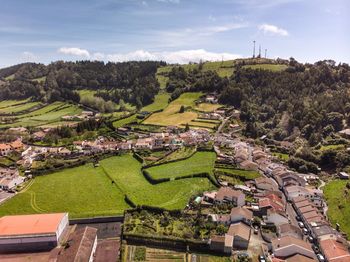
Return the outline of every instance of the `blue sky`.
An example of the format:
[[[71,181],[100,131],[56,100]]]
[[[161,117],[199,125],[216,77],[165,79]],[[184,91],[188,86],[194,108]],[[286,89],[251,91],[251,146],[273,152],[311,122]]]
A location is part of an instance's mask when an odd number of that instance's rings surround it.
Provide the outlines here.
[[[0,67],[28,61],[48,63],[57,60],[80,60],[85,59],[111,61],[162,59],[171,62],[185,63],[190,61],[207,60],[218,60],[252,56],[252,40],[257,40],[257,47],[261,44],[263,50],[267,48],[268,57],[274,58],[278,57],[287,58],[292,56],[302,62],[313,62],[324,59],[332,59],[338,62],[350,62],[350,1],[344,0],[137,0],[0,0]]]

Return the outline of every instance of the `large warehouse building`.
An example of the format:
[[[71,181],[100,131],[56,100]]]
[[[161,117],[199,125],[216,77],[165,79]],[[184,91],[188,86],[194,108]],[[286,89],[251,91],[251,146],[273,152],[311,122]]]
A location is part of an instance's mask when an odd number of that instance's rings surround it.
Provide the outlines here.
[[[68,213],[57,213],[55,214],[39,214],[29,215],[7,216],[0,218],[0,253],[18,252],[39,251],[49,250],[56,247],[61,239],[69,224],[68,217]]]

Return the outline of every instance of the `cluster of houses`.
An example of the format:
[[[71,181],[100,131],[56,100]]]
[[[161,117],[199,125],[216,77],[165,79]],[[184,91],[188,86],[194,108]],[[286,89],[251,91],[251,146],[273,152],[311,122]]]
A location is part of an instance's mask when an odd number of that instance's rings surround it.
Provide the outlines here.
[[[19,175],[19,171],[15,168],[4,168],[0,167],[0,190],[8,191],[23,183],[25,179],[25,177]]]
[[[262,237],[266,243],[266,248],[262,248],[265,257],[271,261],[278,262],[285,261],[289,262],[298,261],[324,261],[341,262],[350,261],[349,246],[343,234],[337,229],[332,228],[325,215],[326,206],[323,197],[323,191],[309,185],[319,178],[312,174],[300,174],[290,170],[282,163],[278,161],[262,148],[251,145],[238,139],[227,139],[231,142],[226,144],[232,149],[232,155],[219,154],[219,158],[226,159],[228,163],[235,164],[243,169],[259,171],[263,176],[246,182],[244,186],[234,186],[234,188],[223,186],[217,191],[204,193],[200,203],[205,207],[219,205],[226,203],[234,206],[229,214],[210,214],[212,221],[228,225],[228,231],[223,235],[213,235],[209,241],[210,249],[214,251],[230,254],[237,250],[247,250],[252,236],[252,231],[256,232],[256,228],[252,226],[255,217],[260,223],[260,227],[271,229],[272,235]],[[216,141],[217,145],[222,146],[222,141]],[[248,196],[251,201],[246,201]]]
[[[66,121],[81,120],[86,120],[91,118],[95,116],[95,113],[91,111],[82,111],[81,114],[75,115],[66,115],[61,117],[61,119]]]
[[[7,156],[12,153],[12,152],[17,151],[17,152],[22,150],[24,146],[21,139],[20,138],[12,142],[8,143],[0,143],[0,156]]]

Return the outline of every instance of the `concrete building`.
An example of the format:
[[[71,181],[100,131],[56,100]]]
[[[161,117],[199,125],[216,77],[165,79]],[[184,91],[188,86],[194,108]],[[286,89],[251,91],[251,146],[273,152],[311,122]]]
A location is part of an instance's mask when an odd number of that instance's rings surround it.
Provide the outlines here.
[[[75,262],[79,261],[83,262],[90,262],[94,261],[94,256],[96,251],[97,243],[97,229],[92,227],[86,227],[75,230],[70,236],[67,242],[69,246],[65,248],[60,250],[57,257],[57,262]]]
[[[7,216],[0,218],[0,253],[39,251],[50,250],[57,246],[69,224],[68,217],[68,213],[56,213],[54,214],[39,214],[29,215]]]

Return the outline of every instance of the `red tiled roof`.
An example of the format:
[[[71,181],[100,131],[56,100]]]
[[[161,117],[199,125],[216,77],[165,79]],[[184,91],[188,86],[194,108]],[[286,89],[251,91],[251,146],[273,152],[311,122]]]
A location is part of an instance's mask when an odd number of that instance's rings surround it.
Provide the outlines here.
[[[320,245],[323,252],[325,256],[329,262],[346,262],[350,261],[350,254],[346,247],[340,242],[336,240],[332,239],[328,239],[320,241]]]

